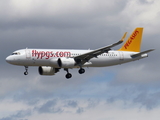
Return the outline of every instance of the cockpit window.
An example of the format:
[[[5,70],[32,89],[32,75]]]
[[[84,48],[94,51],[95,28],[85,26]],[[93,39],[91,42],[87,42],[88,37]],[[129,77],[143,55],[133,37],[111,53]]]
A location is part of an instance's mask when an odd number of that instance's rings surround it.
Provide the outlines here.
[[[19,52],[16,52],[12,53],[12,55],[20,55],[20,53]]]
[[[12,53],[12,55],[17,55],[17,53]]]

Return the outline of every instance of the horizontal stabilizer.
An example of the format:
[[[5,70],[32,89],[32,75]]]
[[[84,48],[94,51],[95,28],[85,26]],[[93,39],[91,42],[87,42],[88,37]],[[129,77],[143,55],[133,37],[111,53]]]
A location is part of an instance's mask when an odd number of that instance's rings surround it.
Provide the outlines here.
[[[153,51],[155,49],[151,49],[146,51],[144,51],[130,56],[133,58],[138,57],[146,53]]]

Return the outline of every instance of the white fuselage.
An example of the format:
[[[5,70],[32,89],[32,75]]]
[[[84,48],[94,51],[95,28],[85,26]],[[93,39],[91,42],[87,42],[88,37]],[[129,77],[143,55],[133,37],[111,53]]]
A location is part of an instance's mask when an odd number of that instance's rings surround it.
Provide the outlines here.
[[[79,55],[84,54],[93,50],[80,50],[62,49],[21,49],[23,50],[18,50],[12,53],[16,53],[12,55],[11,55],[6,58],[6,61],[10,63],[15,65],[26,66],[51,66],[57,68],[59,68],[59,66],[55,64],[52,64],[56,62],[58,58],[72,58]],[[98,56],[91,59],[82,66],[83,67],[102,67],[115,65],[124,63],[140,59],[148,56],[146,55],[148,54],[144,54],[138,57],[134,58],[133,58],[130,56],[138,53],[136,52],[117,51],[110,50],[108,53],[104,53]],[[74,66],[73,68],[80,67],[78,66]],[[66,67],[68,68],[70,68],[71,67]],[[61,67],[64,68],[66,68],[65,67]]]

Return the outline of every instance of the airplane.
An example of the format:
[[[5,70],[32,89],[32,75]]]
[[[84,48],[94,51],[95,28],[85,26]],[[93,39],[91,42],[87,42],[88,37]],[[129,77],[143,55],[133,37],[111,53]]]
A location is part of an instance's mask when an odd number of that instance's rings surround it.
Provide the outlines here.
[[[75,68],[79,68],[79,74],[81,74],[85,73],[85,71],[84,67],[103,67],[116,65],[125,63],[141,59],[147,57],[148,57],[147,53],[153,51],[154,49],[147,50],[142,52],[140,52],[142,37],[143,32],[143,28],[140,27],[135,29],[126,42],[122,46],[119,50],[112,50],[111,48],[115,47],[123,42],[126,36],[127,32],[125,33],[121,39],[117,42],[113,44],[94,50],[82,50],[62,49],[27,49],[29,48],[18,50],[14,52],[6,58],[6,62],[7,62],[14,65],[24,66],[25,70],[24,75],[28,75],[28,66],[38,66],[38,70],[40,75],[55,75],[55,73],[60,72],[58,71],[62,68],[68,73],[64,76],[68,79],[72,77],[72,73],[69,73],[69,69]]]

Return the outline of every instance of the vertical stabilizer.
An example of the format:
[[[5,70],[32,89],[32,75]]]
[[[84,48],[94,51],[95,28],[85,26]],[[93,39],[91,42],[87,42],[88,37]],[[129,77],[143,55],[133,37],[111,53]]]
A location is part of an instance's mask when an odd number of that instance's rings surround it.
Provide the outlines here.
[[[136,52],[140,52],[142,38],[143,28],[136,28],[128,39],[125,43],[118,51],[129,51]]]

